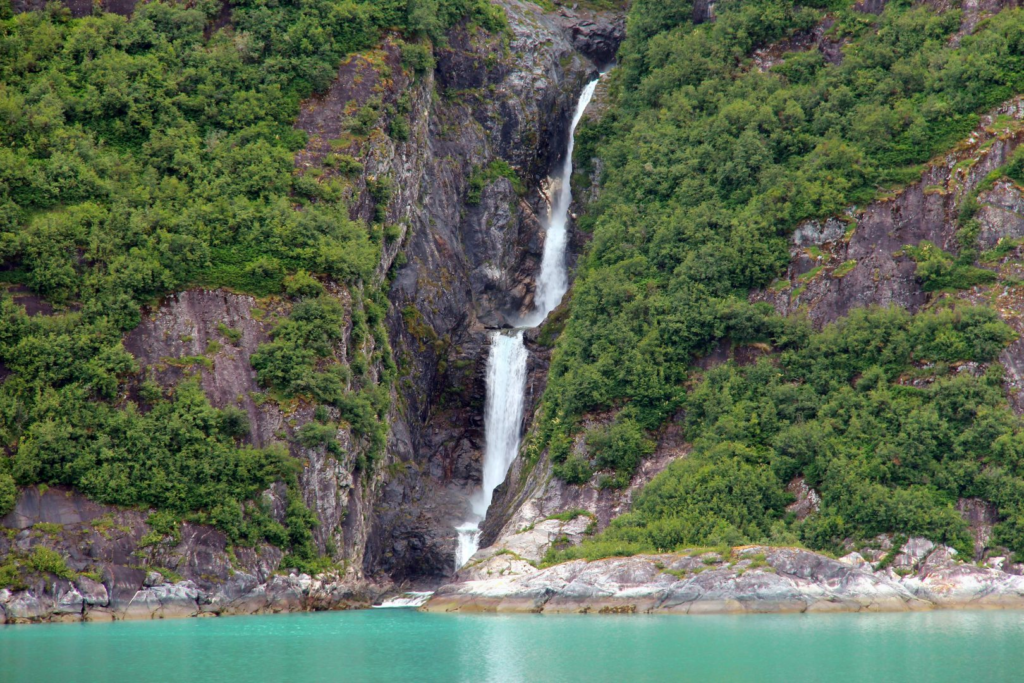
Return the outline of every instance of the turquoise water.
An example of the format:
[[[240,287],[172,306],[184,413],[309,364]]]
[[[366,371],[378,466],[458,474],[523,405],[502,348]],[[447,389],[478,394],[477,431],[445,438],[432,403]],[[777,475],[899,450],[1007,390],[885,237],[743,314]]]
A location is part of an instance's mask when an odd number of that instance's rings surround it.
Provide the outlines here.
[[[552,681],[863,681],[880,682],[1010,680],[1024,679],[1024,612],[940,612],[923,614],[686,616],[463,616],[423,614],[408,610],[369,611],[143,622],[0,626],[0,680],[4,682],[181,681],[195,682],[326,681],[493,681],[502,683]]]

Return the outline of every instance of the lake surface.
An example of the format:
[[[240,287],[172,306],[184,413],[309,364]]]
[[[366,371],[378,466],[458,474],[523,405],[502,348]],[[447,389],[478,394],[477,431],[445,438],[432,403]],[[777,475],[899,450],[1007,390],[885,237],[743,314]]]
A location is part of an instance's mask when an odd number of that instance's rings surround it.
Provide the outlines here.
[[[181,681],[195,682],[324,681],[526,681],[787,681],[929,681],[1020,680],[1024,673],[1024,612],[941,612],[906,614],[688,616],[476,616],[421,614],[411,610],[372,610],[368,611],[136,622],[0,626],[0,680],[4,682]]]

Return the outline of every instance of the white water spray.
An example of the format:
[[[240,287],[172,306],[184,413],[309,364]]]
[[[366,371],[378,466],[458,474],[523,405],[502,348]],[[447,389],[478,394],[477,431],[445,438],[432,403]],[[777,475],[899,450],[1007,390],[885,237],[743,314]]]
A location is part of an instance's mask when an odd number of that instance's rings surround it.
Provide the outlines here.
[[[385,601],[379,605],[372,606],[379,609],[386,608],[416,608],[421,606],[433,595],[433,591],[429,591],[419,592],[412,591],[401,594],[401,596],[395,597]]]
[[[472,517],[456,528],[459,543],[456,558],[456,569],[463,567],[478,549],[480,533],[479,524],[483,521],[495,490],[504,480],[508,470],[518,453],[520,443],[528,356],[523,340],[523,328],[513,331],[493,333],[487,367],[487,386],[485,414],[485,445],[482,488],[471,499]],[[559,305],[569,286],[565,263],[565,251],[568,233],[569,209],[572,201],[571,180],[575,130],[594,94],[598,82],[596,78],[585,87],[579,99],[569,131],[567,151],[559,174],[551,179],[553,194],[541,265],[534,301],[534,311],[522,320],[524,328],[539,325],[555,307]]]
[[[471,498],[472,518],[457,528],[459,543],[456,559],[457,567],[462,567],[477,550],[479,541],[479,524],[484,518],[492,499],[494,489],[501,484],[519,448],[528,355],[523,340],[523,330],[518,330],[510,334],[498,332],[492,336],[487,366],[485,416],[485,444],[482,487]]]

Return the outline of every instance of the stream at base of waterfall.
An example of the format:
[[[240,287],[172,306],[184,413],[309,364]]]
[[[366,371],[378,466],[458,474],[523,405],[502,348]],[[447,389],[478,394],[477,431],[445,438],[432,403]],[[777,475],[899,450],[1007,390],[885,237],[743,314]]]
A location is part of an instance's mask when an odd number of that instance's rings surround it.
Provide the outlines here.
[[[551,179],[552,203],[534,301],[534,311],[523,318],[516,329],[497,331],[492,334],[487,366],[485,417],[485,445],[482,486],[471,498],[471,518],[456,527],[458,538],[456,570],[465,565],[479,547],[480,525],[487,513],[495,488],[503,482],[508,470],[518,453],[521,438],[528,355],[523,338],[524,330],[539,325],[561,301],[568,288],[568,276],[565,256],[572,199],[571,180],[575,130],[593,96],[598,82],[597,78],[586,86],[581,94],[570,126],[567,149],[559,174]]]

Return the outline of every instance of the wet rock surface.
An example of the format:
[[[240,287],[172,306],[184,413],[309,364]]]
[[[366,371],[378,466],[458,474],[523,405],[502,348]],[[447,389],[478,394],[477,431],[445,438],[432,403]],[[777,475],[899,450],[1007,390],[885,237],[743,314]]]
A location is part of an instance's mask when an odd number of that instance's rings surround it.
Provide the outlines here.
[[[590,11],[576,7],[572,9],[563,7],[558,11],[559,23],[569,35],[574,48],[600,66],[608,64],[614,61],[619,46],[625,38],[626,27],[625,16]]]
[[[455,525],[467,517],[469,495],[480,485],[489,329],[514,325],[523,312],[532,309],[533,281],[541,259],[548,199],[541,190],[547,174],[559,163],[576,98],[597,69],[579,45],[593,51],[617,49],[619,20],[612,15],[587,14],[571,17],[544,13],[531,3],[503,1],[512,31],[506,51],[497,38],[463,29],[453,31],[447,47],[438,53],[438,68],[413,85],[412,134],[406,144],[376,138],[364,159],[367,175],[390,177],[397,193],[388,206],[388,220],[410,225],[403,249],[407,263],[396,270],[391,291],[390,339],[396,354],[407,362],[408,374],[400,393],[404,408],[393,429],[395,469],[375,506],[374,530],[368,542],[366,572],[383,573],[401,580],[444,579],[453,573],[456,544]],[[509,164],[519,181],[497,176],[471,192],[470,179],[498,162]],[[531,379],[535,396],[544,385]],[[432,88],[443,97],[430,97]]]

